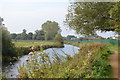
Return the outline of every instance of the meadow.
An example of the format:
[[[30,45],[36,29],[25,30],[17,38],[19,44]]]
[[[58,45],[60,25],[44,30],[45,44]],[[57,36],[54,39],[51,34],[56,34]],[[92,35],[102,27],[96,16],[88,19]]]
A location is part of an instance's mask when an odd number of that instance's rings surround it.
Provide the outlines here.
[[[58,46],[62,44],[59,43],[54,41],[45,41],[31,40],[19,40],[17,41],[13,41],[13,42],[16,48],[17,47],[28,47],[35,46],[39,46],[52,45]]]

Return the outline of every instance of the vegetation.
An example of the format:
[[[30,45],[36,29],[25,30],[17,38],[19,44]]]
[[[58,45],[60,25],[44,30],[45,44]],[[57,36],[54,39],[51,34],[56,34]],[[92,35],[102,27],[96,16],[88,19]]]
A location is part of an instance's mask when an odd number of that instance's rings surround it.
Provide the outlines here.
[[[63,56],[58,55],[57,53],[53,53],[54,55],[53,60],[51,60],[49,55],[46,53],[41,52],[41,54],[38,54],[34,53],[27,62],[27,65],[21,65],[19,71],[20,74],[17,76],[20,78],[67,78],[65,79],[74,78],[111,78],[112,76],[111,77],[112,72],[111,67],[109,63],[108,57],[111,53],[111,52],[108,47],[104,44],[96,43],[88,43],[90,44],[85,43],[88,45],[82,45],[81,49],[80,47],[78,54],[77,52],[74,56],[71,56],[67,54],[66,55],[65,57]],[[38,60],[38,58],[40,55],[40,60]],[[35,66],[32,66],[33,65]]]
[[[59,32],[60,34],[60,28],[57,22],[53,21],[54,22],[50,21],[48,21],[43,24],[42,25],[42,29],[40,30],[36,30],[34,34],[31,32],[30,31],[27,35],[27,30],[25,29],[23,29],[23,32],[18,34],[14,33],[11,34],[11,39],[16,40],[54,40],[55,35]]]
[[[79,51],[72,56],[68,55],[69,54],[63,53],[67,56],[62,56],[57,53],[52,53],[55,55],[51,57],[53,58],[53,59],[46,53],[43,52],[44,49],[55,47],[63,47],[63,39],[60,33],[61,31],[58,23],[54,21],[46,21],[46,22],[42,24],[42,29],[40,30],[36,30],[34,34],[30,31],[27,35],[27,30],[23,29],[23,32],[19,34],[14,33],[10,35],[10,34],[5,27],[1,27],[3,25],[2,23],[3,19],[0,18],[0,30],[2,30],[2,34],[0,37],[2,36],[2,61],[3,65],[10,62],[11,61],[15,61],[15,59],[19,59],[19,57],[30,52],[34,52],[28,60],[26,65],[21,65],[19,69],[18,68],[19,72],[18,78],[67,78],[65,79],[74,78],[112,78],[112,70],[111,66],[109,62],[108,56],[118,49],[116,45],[112,46],[114,45],[103,43],[91,43],[65,42],[65,43],[73,45],[80,47]],[[120,24],[120,2],[112,2],[114,3],[106,2],[85,2],[87,3],[79,2],[72,2],[68,9],[68,14],[66,15],[66,19],[65,23],[72,29],[76,31],[79,34],[90,36],[97,35],[96,31],[110,31],[119,32],[120,30],[119,28]],[[52,41],[31,41],[34,40],[54,40],[54,42]],[[74,36],[69,36],[67,37],[71,39],[77,38]],[[30,41],[17,41],[18,40],[32,40]],[[39,49],[41,53],[39,54],[36,53]],[[16,41],[13,42],[12,43],[11,38]],[[85,40],[82,37],[81,40]]]
[[[85,35],[96,35],[96,31],[112,31],[119,32],[120,30],[119,28],[120,24],[120,2],[112,2],[114,3],[108,2],[75,2],[71,3],[71,4],[68,9],[68,14],[66,15],[66,19],[65,23],[71,28],[75,30],[77,33]]]
[[[57,42],[61,42],[59,43],[63,44],[63,39],[60,33],[56,34],[54,41],[55,40]]]
[[[41,48],[39,47],[43,47],[42,48],[42,50],[50,48],[55,48],[60,47],[58,48],[63,47],[64,47],[64,45],[58,42],[52,41],[26,41],[25,40],[21,41],[13,42],[16,48],[17,53],[15,54],[17,54],[17,58],[19,58],[24,55],[28,54],[29,52],[33,51],[32,49],[36,50],[34,51],[39,51]]]
[[[16,47],[25,47],[38,46],[43,45],[41,46],[48,45],[56,45],[58,44],[53,41],[36,41],[32,40],[34,41],[25,40],[27,41],[23,40],[24,41],[21,40],[20,41],[16,41],[12,42],[14,43]]]
[[[11,35],[11,39],[16,40],[44,40],[45,39],[44,36],[44,31],[42,30],[36,30],[34,34],[31,32],[30,31],[27,35],[27,30],[23,29],[23,32],[19,34],[13,33]]]
[[[13,59],[11,58],[17,56],[16,53],[17,53],[15,49],[15,47],[11,40],[10,35],[10,34],[7,29],[6,27],[0,27],[0,30],[2,30],[2,62],[3,66],[8,63],[10,63],[8,62]]]
[[[55,22],[49,21],[45,22],[43,25],[42,23],[42,28],[45,33],[45,40],[53,40],[55,36],[58,32],[60,29],[60,28],[57,22],[53,21]]]

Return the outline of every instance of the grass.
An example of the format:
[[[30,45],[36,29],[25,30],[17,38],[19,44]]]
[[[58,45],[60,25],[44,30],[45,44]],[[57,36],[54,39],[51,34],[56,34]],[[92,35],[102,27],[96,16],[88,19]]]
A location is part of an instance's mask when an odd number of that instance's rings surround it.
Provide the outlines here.
[[[59,43],[61,42],[51,41],[36,41],[32,40],[34,41],[30,40],[32,41],[28,40],[25,40],[21,41],[15,41],[13,42],[16,48],[17,53],[16,53],[18,57],[25,55],[34,50],[37,51],[39,51],[41,48],[41,46],[43,50],[49,48],[58,48],[56,47],[61,48],[59,47],[64,47],[63,44]]]
[[[111,53],[111,51],[107,48],[106,44],[96,43],[88,43],[82,44],[74,43],[74,45],[81,46],[78,53],[76,54],[72,57],[70,55],[66,54],[66,56],[61,58],[55,53],[54,59],[55,60],[51,61],[49,55],[45,53],[37,54],[35,53],[30,59],[27,63],[27,65],[24,65],[20,66],[19,73],[20,73],[18,77],[21,78],[67,78],[65,79],[74,78],[111,78],[112,72],[112,70],[109,62],[108,57]],[[38,56],[41,56],[40,60],[38,60]],[[70,44],[72,44],[71,42]]]
[[[63,43],[68,44],[80,47],[84,46],[88,46],[89,45],[93,43],[91,43],[83,42],[85,43],[72,42],[65,41],[65,42]],[[103,43],[101,44],[106,44],[106,46],[111,52],[118,51],[120,47],[120,46],[116,45],[113,45],[109,43]]]
[[[54,41],[17,41],[15,42],[14,40],[13,44],[14,43],[16,47],[25,47],[38,46],[43,45],[41,46],[48,45],[57,45],[59,44]]]

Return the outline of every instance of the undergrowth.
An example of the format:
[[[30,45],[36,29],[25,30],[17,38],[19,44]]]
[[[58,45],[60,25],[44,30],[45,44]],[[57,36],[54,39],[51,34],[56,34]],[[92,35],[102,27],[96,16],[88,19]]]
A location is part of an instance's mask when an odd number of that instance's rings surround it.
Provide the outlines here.
[[[32,52],[35,53],[27,60],[27,64],[26,65],[24,64],[20,66],[19,71],[19,75],[16,77],[21,78],[68,78],[66,79],[73,78],[111,78],[112,72],[111,72],[112,70],[109,61],[108,57],[111,53],[111,52],[108,47],[104,44],[97,43],[94,43],[90,44],[81,46],[78,53],[73,56],[66,54],[66,56],[60,56],[60,55],[56,53],[52,53],[54,54],[51,61],[51,57],[46,53],[40,52],[42,53],[38,54],[36,52]]]

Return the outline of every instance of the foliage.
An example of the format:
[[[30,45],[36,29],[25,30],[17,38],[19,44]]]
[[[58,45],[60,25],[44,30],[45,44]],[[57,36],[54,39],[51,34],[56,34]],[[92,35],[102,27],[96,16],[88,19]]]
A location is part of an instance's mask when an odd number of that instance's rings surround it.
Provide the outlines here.
[[[120,31],[119,27],[120,29],[120,1],[118,2],[116,2],[110,10],[109,13],[112,17],[112,21],[111,19],[110,24],[114,26],[116,32],[119,32]]]
[[[12,33],[11,35],[11,39],[16,39],[17,35],[16,33]]]
[[[60,29],[58,23],[54,21],[52,22],[53,21],[49,21],[45,22],[43,25],[42,23],[42,28],[45,33],[45,40],[53,40],[55,36],[58,32]]]
[[[27,33],[25,32],[27,32],[24,28],[23,31],[21,34],[21,38],[22,40],[26,40],[27,38]]]
[[[13,59],[11,58],[14,57],[15,57],[17,52],[16,52],[14,44],[11,42],[10,34],[7,29],[6,27],[0,27],[0,28],[2,31],[2,61],[3,65],[4,65]]]
[[[45,39],[45,35],[43,30],[36,30],[34,36],[33,34],[33,39],[36,40],[44,40]]]
[[[58,35],[57,33],[54,39],[54,40],[58,42],[63,43],[63,39],[60,33],[58,33]]]
[[[87,3],[81,2],[75,2],[71,3],[71,4],[68,9],[68,14],[66,15],[66,19],[65,23],[71,28],[75,30],[77,31],[75,32],[85,35],[96,35],[96,31],[119,31],[120,23],[120,13],[119,15],[120,7],[119,9],[120,2],[112,2],[114,3],[108,2],[85,2]]]
[[[21,78],[67,78],[65,79],[74,78],[111,78],[111,74],[112,72],[111,67],[108,60],[108,57],[111,53],[108,48],[107,48],[105,44],[95,43],[91,44],[89,44],[81,47],[78,53],[76,53],[73,57],[69,56],[71,55],[65,54],[66,56],[65,57],[58,55],[60,54],[54,53],[53,60],[51,60],[51,57],[46,53],[41,52],[40,54],[34,53],[28,60],[26,65],[21,65],[19,71],[20,71],[18,77]]]
[[[27,33],[29,34],[25,33],[28,31],[24,29],[23,28],[23,32],[18,34],[14,33],[11,34],[11,39],[16,40],[44,40],[44,31],[42,30],[36,30],[34,34],[31,32]]]
[[[33,38],[33,33],[31,32],[29,32],[27,36],[28,41],[29,40],[32,40]]]

